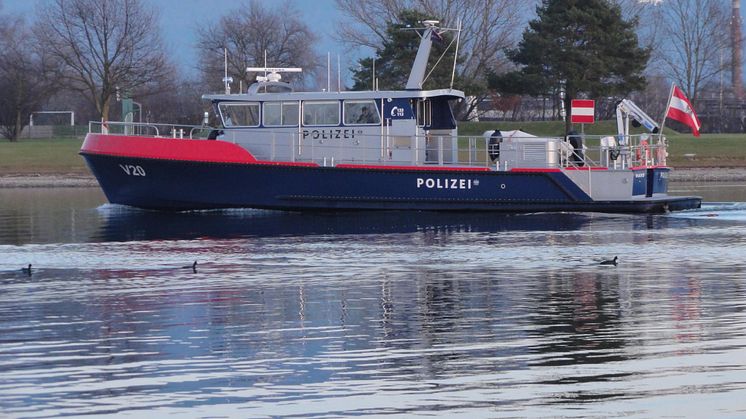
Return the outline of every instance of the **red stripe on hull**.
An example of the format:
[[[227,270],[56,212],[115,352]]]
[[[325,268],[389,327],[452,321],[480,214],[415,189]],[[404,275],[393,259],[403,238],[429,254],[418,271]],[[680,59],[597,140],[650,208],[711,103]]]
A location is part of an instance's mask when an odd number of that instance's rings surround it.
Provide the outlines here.
[[[490,171],[490,168],[458,167],[428,166],[406,166],[384,165],[369,165],[347,164],[337,164],[335,168],[356,169],[389,170],[411,170],[434,171],[466,172],[483,172]]]
[[[524,173],[529,172],[544,173],[548,173],[561,172],[561,170],[557,168],[513,168],[509,170],[511,171],[509,172],[515,172]]]
[[[153,137],[142,137],[88,133],[81,148],[81,152],[126,157],[130,157],[207,162],[246,163],[257,163],[255,157],[248,151],[234,144],[217,140],[174,139]]]
[[[608,170],[608,168],[606,167],[598,167],[584,166],[582,167],[566,167],[565,170],[587,171],[590,170]]]
[[[250,164],[260,165],[277,166],[283,166],[306,167],[320,167],[319,164],[311,162],[296,162],[274,161],[270,161],[258,160]]]
[[[318,163],[308,162],[283,162],[258,160],[247,150],[235,144],[218,140],[204,140],[180,139],[101,134],[89,133],[86,137],[81,149],[83,153],[124,157],[222,163],[238,163],[262,165],[308,167],[319,167]],[[448,167],[436,166],[405,166],[338,164],[335,168],[352,169],[395,170],[410,170],[464,172],[487,172],[489,168]]]
[[[660,165],[656,165],[654,166],[638,166],[630,167],[629,169],[633,171],[651,169],[671,169],[667,166]]]
[[[187,161],[222,163],[237,163],[282,166],[295,166],[318,167],[318,164],[309,162],[281,162],[257,160],[249,151],[235,144],[218,140],[202,140],[128,136],[89,133],[86,138],[81,148],[81,152],[92,154],[140,158]]]

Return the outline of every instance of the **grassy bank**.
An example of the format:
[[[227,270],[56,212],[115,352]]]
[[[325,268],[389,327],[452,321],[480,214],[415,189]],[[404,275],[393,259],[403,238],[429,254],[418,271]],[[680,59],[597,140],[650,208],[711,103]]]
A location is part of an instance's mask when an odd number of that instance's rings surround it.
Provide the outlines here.
[[[82,138],[59,138],[57,139],[23,139],[12,143],[5,140],[0,141],[0,174],[28,174],[39,173],[43,174],[62,173],[89,173],[82,158],[77,154],[82,144]]]
[[[82,143],[82,138],[60,138],[56,139],[23,139],[13,143],[0,139],[0,174],[33,174],[76,173],[87,174],[88,171],[82,158],[77,154]],[[676,167],[746,167],[746,134],[704,134],[699,138],[666,129],[665,133],[669,141],[669,164]],[[473,122],[460,124],[459,132],[463,135],[481,135],[485,130],[498,129],[507,130],[520,129],[536,135],[549,136],[559,136],[564,130],[564,124],[558,121],[551,122]],[[596,124],[585,126],[585,133],[591,135],[607,135],[615,131],[615,121],[602,121]],[[687,158],[687,154],[696,156]]]

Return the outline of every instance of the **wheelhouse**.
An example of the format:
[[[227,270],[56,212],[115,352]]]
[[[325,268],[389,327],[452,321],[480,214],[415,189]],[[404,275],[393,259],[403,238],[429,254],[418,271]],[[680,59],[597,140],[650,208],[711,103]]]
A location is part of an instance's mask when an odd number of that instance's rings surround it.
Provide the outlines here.
[[[374,126],[391,124],[393,120],[414,120],[414,125],[424,129],[456,129],[456,121],[452,111],[452,102],[463,100],[464,96],[462,92],[455,90],[438,90],[436,91],[404,92],[398,91],[378,91],[376,97],[366,97],[354,92],[322,93],[317,94],[300,92],[292,95],[264,94],[254,97],[248,94],[228,95],[205,95],[204,98],[212,101],[216,115],[218,115],[223,128],[274,128],[308,126]],[[409,97],[401,95],[409,92]]]
[[[463,92],[452,89],[405,91],[294,92],[287,83],[283,89],[277,89],[280,83],[274,82],[272,91],[264,93],[263,89],[249,89],[245,94],[206,95],[202,98],[211,101],[223,127],[217,139],[230,141],[245,147],[259,158],[283,161],[345,162],[414,163],[438,162],[448,164],[457,164],[457,129],[452,107],[454,103],[464,99]],[[443,138],[438,143],[432,138]]]

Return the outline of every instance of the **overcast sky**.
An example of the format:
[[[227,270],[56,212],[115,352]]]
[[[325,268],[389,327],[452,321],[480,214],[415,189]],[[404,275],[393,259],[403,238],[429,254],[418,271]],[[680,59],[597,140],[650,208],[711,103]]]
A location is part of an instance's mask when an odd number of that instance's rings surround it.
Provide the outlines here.
[[[145,4],[152,5],[160,10],[161,28],[164,41],[174,56],[175,62],[181,66],[185,75],[195,75],[198,64],[196,51],[194,47],[196,39],[196,28],[215,23],[225,14],[246,4],[248,0],[145,0]],[[291,0],[302,18],[306,19],[307,24],[320,36],[319,53],[324,55],[329,51],[334,56],[344,53],[342,46],[337,44],[332,38],[333,22],[337,20],[338,13],[333,0]],[[50,0],[2,0],[2,13],[22,13],[29,19],[33,19],[37,5],[42,8]],[[270,7],[279,4],[277,0],[261,0]],[[263,63],[255,63],[258,67]]]

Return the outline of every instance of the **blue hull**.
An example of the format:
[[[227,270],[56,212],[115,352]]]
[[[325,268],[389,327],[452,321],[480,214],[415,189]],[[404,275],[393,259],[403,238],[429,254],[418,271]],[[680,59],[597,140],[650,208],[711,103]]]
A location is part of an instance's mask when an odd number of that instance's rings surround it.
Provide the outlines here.
[[[561,172],[516,172],[417,170],[402,168],[380,169],[200,162],[111,156],[81,152],[111,203],[158,210],[184,210],[226,208],[255,208],[297,211],[302,210],[411,210],[524,212],[579,211],[651,213],[700,207],[700,199],[695,197],[652,197],[622,201],[594,201]]]

